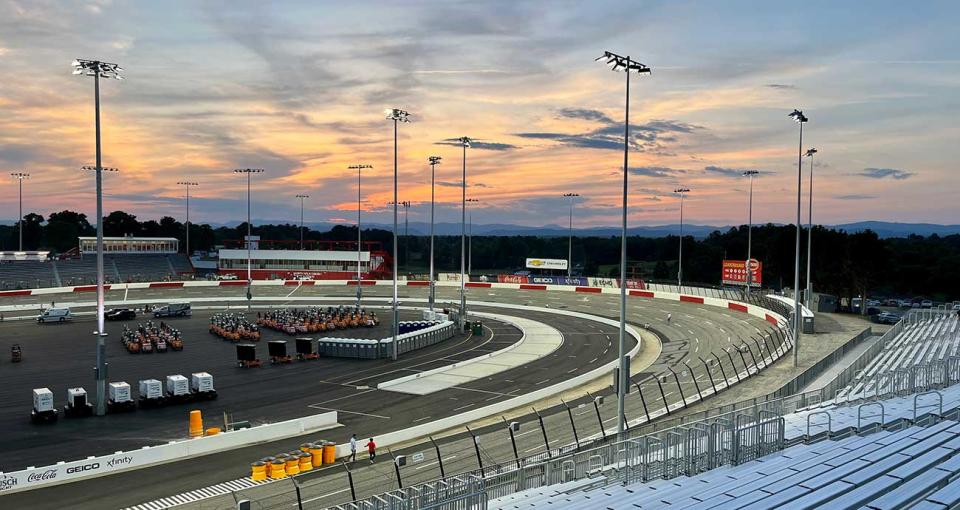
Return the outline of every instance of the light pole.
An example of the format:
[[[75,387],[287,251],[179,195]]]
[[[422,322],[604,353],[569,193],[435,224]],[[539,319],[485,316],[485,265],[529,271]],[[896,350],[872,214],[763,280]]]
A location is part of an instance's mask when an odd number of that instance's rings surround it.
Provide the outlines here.
[[[753,181],[754,177],[760,173],[755,170],[748,170],[743,172],[743,175],[749,178],[748,212],[748,246],[746,266],[747,273],[746,276],[746,293],[748,297],[751,291],[752,279],[752,269],[751,265],[752,259],[752,209]]]
[[[304,199],[311,197],[306,194],[298,194],[294,197],[299,199],[301,207],[300,222],[300,250],[302,251],[304,248]]]
[[[467,276],[472,275],[472,210],[468,214],[468,224],[467,237],[468,241],[467,248]],[[464,201],[468,204],[475,203],[479,202],[479,200],[474,198],[469,198]]]
[[[362,248],[361,237],[361,171],[365,169],[372,169],[374,166],[367,164],[356,164],[348,167],[348,169],[353,169],[357,170],[357,181],[358,185],[357,192],[357,227],[358,231],[357,242],[358,240],[357,254],[358,258],[357,263],[357,308],[361,308],[362,293],[361,257]]]
[[[803,112],[796,109],[788,115],[799,124],[798,169],[797,206],[796,237],[795,262],[794,301],[794,340],[793,353],[794,367],[798,366],[798,355],[801,332],[801,323],[802,319],[799,295],[800,275],[800,240],[801,218],[801,191],[802,185],[803,127],[804,123],[808,122],[808,118],[804,116]]]
[[[186,195],[186,217],[185,248],[185,252],[189,260],[191,255],[189,242],[190,240],[190,217],[189,213],[190,209],[190,187],[199,185],[197,182],[185,181],[180,181],[176,184],[185,186]]]
[[[618,438],[622,440],[625,427],[624,415],[626,384],[629,378],[628,369],[628,360],[625,355],[626,329],[626,276],[627,210],[628,196],[627,192],[629,168],[628,163],[628,154],[630,141],[629,134],[629,105],[630,75],[634,72],[638,74],[650,73],[650,68],[641,63],[634,61],[628,56],[625,57],[606,51],[603,55],[595,60],[605,59],[607,65],[611,65],[613,71],[625,70],[626,74],[625,118],[624,127],[624,150],[622,200],[622,231],[620,273],[621,278],[620,293],[620,317],[618,346],[619,360],[618,403],[617,422]]]
[[[689,193],[690,189],[683,187],[674,190],[674,193],[678,193],[680,196],[680,236],[678,256],[678,271],[677,275],[678,279],[678,293],[682,293],[682,257],[683,235],[683,209],[685,193]]]
[[[469,137],[463,136],[458,139],[462,147],[462,204],[461,253],[460,295],[461,299],[460,308],[460,324],[462,325],[466,319],[466,298],[465,294],[466,270],[465,263],[466,237],[466,199],[465,194],[467,185],[466,176],[466,149],[471,146],[472,141]]]
[[[435,167],[443,159],[439,156],[430,156],[428,160],[431,167],[431,198],[430,227],[430,250],[429,273],[429,308],[433,312],[435,301],[434,263],[434,223],[435,201]]]
[[[409,209],[411,206],[411,201],[403,201],[399,204],[404,208],[404,220],[405,224],[404,239],[405,265],[408,272],[410,267],[409,264],[409,245],[410,241],[409,236]]]
[[[812,293],[811,282],[812,238],[812,217],[813,183],[814,155],[818,152],[816,148],[811,148],[806,151],[805,156],[810,157],[809,186],[808,215],[808,248],[807,253],[806,284],[804,298],[805,296],[805,306],[809,309],[811,305],[811,297]]]
[[[581,195],[574,193],[567,193],[562,196],[567,197],[569,204],[569,223],[568,246],[568,269],[567,273],[568,280],[572,275],[572,228],[573,210],[575,199]]]
[[[102,167],[100,124],[100,99],[99,88],[100,78],[111,78],[122,81],[122,68],[116,64],[93,60],[77,59],[72,62],[73,75],[94,76],[95,115],[96,163],[94,167],[83,167],[95,171],[97,202],[97,330],[97,350],[95,376],[97,384],[96,405],[95,413],[99,416],[106,414],[106,374],[107,366],[106,362],[104,320],[104,281],[103,258],[102,175],[103,170],[116,171],[114,168],[106,169]]]
[[[399,320],[398,303],[398,285],[397,281],[398,275],[398,254],[397,235],[398,205],[398,149],[397,145],[398,125],[400,122],[409,123],[409,113],[400,109],[394,108],[386,110],[387,115],[385,119],[393,121],[394,129],[394,156],[393,221],[393,253],[394,257],[393,264],[393,324],[392,359],[396,362],[398,353]]]
[[[22,172],[15,172],[10,174],[13,178],[18,180],[19,190],[19,217],[18,221],[19,241],[19,251],[23,251],[23,211],[22,204],[23,202],[22,197],[23,180],[30,178],[30,174]]]
[[[252,264],[251,260],[252,250],[251,202],[251,175],[259,173],[263,173],[264,169],[255,169],[247,168],[245,169],[235,169],[234,172],[238,174],[245,174],[247,183],[247,234],[246,238],[247,256],[247,284],[246,295],[248,312],[251,308],[252,292]]]

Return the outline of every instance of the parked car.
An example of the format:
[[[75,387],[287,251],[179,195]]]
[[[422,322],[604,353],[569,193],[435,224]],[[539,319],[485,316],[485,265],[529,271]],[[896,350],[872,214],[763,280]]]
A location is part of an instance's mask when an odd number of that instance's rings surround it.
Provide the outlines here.
[[[900,300],[894,299],[887,299],[882,302],[883,306],[892,307],[899,307],[900,305]]]
[[[44,310],[36,319],[38,323],[55,322],[64,322],[72,319],[72,315],[70,309],[65,307],[57,308],[55,307]]]
[[[127,308],[116,308],[108,310],[103,317],[107,320],[115,321],[120,320],[131,320],[136,318],[136,313],[134,310]]]
[[[926,300],[926,299],[921,302],[920,306],[923,308],[932,308],[934,303],[930,300]]]
[[[882,312],[876,315],[876,322],[883,324],[895,324],[902,318],[898,315],[890,312]]]
[[[214,277],[218,280],[238,280],[237,275],[233,274],[219,274]]]
[[[168,317],[188,317],[192,315],[191,307],[190,303],[170,303],[170,304],[153,309],[153,314],[155,318]]]
[[[876,307],[877,306],[881,306],[881,302],[879,300],[873,299],[868,299],[867,301],[867,305],[868,307],[872,306]]]

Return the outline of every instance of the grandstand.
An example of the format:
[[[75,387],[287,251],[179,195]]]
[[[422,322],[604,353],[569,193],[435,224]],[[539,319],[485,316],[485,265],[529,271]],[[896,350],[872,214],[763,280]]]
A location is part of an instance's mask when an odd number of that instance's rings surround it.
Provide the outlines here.
[[[439,504],[471,504],[470,508],[519,509],[547,507],[556,509],[685,508],[888,509],[911,508],[937,509],[960,508],[960,362],[958,355],[958,319],[952,312],[933,310],[911,312],[839,376],[835,398],[794,410],[794,403],[808,401],[803,395],[772,399],[752,406],[650,434],[571,451],[547,459],[523,460],[482,473],[468,473],[429,484],[407,488],[337,507],[344,509],[375,507],[377,502],[391,502],[391,508],[421,508]]]

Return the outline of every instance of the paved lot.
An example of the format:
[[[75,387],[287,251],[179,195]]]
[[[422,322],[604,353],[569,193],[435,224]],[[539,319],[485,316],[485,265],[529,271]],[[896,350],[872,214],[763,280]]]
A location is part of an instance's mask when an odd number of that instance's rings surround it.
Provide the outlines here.
[[[413,423],[462,411],[462,405],[495,402],[558,382],[596,365],[615,359],[617,330],[588,321],[565,319],[543,313],[527,312],[523,316],[550,323],[565,333],[564,346],[551,357],[465,388],[455,388],[421,399],[368,389],[357,390],[357,386],[372,386],[390,365],[359,377],[324,373],[308,382],[316,399],[299,394],[279,405],[339,408],[344,427],[324,436],[342,442],[355,430],[362,436],[400,429]],[[304,440],[298,438],[145,470],[4,497],[10,503],[52,509],[69,497],[73,508],[113,508],[133,504],[246,475],[249,461],[267,454],[290,449]],[[682,372],[683,362],[700,363],[700,358],[767,331],[769,325],[759,319],[713,307],[631,297],[628,304],[629,320],[635,324],[651,323],[663,339],[663,353],[652,367],[634,367],[634,381],[649,381],[652,374],[663,372],[669,365]],[[576,310],[616,319],[616,296],[495,289],[470,289],[470,301],[503,302]],[[313,505],[332,504],[350,499],[344,488],[344,471],[340,467],[312,476]],[[355,289],[335,287],[297,288],[254,288],[257,296],[283,297],[291,305],[301,298],[341,296],[347,300],[355,295]],[[443,440],[448,473],[478,467],[472,445],[462,432]],[[392,469],[378,464],[367,470],[357,471],[357,485],[364,494],[391,489],[395,483]],[[582,439],[600,430],[592,405],[578,406],[589,398],[584,395],[573,412]],[[566,413],[545,417],[545,424],[552,441],[572,441],[572,430]],[[300,367],[265,367],[262,371],[279,378],[262,382],[285,387],[309,378],[292,372]],[[176,295],[185,298],[205,298],[243,295],[243,288],[180,289]],[[518,438],[521,456],[533,454],[545,447],[539,430],[527,426]],[[147,299],[165,302],[171,291],[146,290],[109,292],[106,300]],[[484,453],[492,463],[513,457],[508,436],[494,444],[484,443]],[[407,469],[413,481],[439,476],[437,463],[428,458],[422,464]],[[272,492],[289,492],[287,483],[259,489],[255,496],[260,498]],[[615,405],[602,406],[601,418],[608,427],[615,419]],[[401,299],[425,297],[425,289],[401,288]],[[233,498],[206,501],[204,508],[231,508]],[[438,288],[439,301],[456,301],[456,289]],[[627,412],[631,419],[641,412],[639,398],[631,397]],[[386,296],[391,290],[385,286],[364,289],[367,296]],[[243,403],[249,413],[262,413],[262,402]],[[681,385],[688,395],[695,391],[693,380],[686,376]],[[666,397],[668,403],[680,400],[679,392],[671,389]],[[156,439],[153,434],[145,434],[140,445]],[[90,299],[91,293],[70,298],[77,301]],[[116,491],[115,487],[136,487],[136,490]],[[187,353],[154,354],[156,358]],[[410,451],[424,451],[423,446],[413,445]],[[79,431],[77,441],[92,431]],[[490,425],[483,432],[493,432],[498,426]],[[672,313],[673,321],[666,323],[666,313]],[[186,429],[186,414],[184,410],[182,428]],[[80,373],[81,382],[91,378]],[[228,391],[219,381],[220,392]],[[188,350],[193,341],[187,337]]]

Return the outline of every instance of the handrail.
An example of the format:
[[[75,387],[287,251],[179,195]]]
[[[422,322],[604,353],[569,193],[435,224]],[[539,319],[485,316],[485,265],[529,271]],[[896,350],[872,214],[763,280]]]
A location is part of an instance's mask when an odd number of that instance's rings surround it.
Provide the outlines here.
[[[943,396],[939,391],[935,390],[931,390],[914,395],[913,412],[913,420],[916,421],[918,414],[918,402],[919,398],[924,396],[931,395],[936,395],[938,400],[936,406],[938,407],[938,411],[937,415],[938,417],[943,415]],[[930,405],[922,406],[922,408],[933,407],[931,403]]]
[[[815,411],[808,414],[806,418],[806,436],[810,437],[811,417],[818,415],[823,415],[827,416],[827,433],[828,437],[832,430],[832,416],[829,412],[823,411]],[[815,426],[820,426],[824,425],[824,423],[816,423]]]
[[[880,406],[880,420],[879,424],[882,428],[885,422],[885,407],[882,402],[868,402],[858,406],[858,413],[857,430],[862,430],[863,409],[872,406]],[[872,418],[877,416],[876,414],[867,416],[867,418]]]

